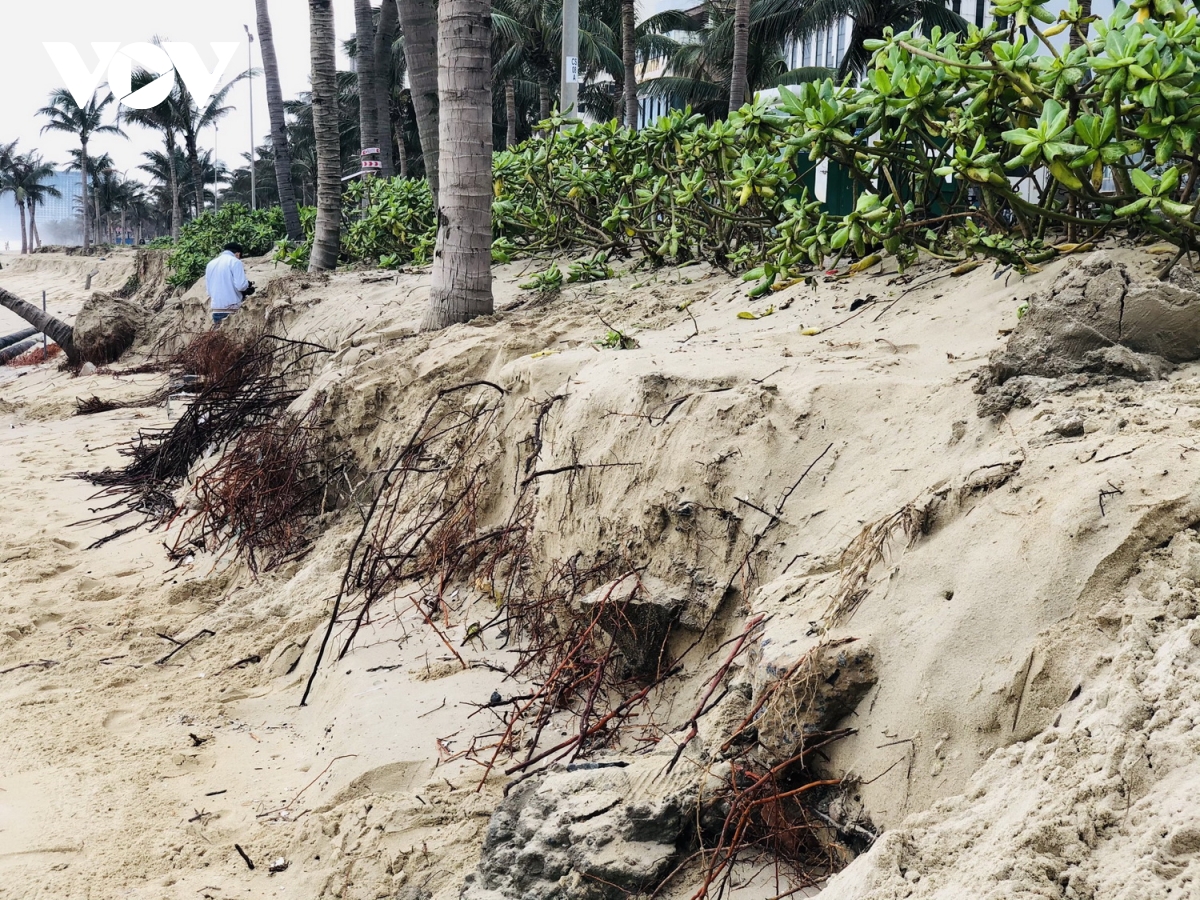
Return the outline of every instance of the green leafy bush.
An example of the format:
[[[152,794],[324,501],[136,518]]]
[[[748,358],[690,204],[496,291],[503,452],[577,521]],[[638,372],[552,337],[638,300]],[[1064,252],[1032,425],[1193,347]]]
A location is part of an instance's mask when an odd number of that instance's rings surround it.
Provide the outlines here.
[[[1026,272],[1059,253],[1074,252],[1115,231],[1169,241],[1184,253],[1200,246],[1200,19],[1176,0],[1121,2],[1106,22],[1083,14],[1076,1],[1056,19],[1034,0],[999,0],[993,9],[1010,23],[954,35],[887,32],[867,45],[874,57],[858,85],[817,82],[781,89],[777,105],[758,101],[713,124],[688,111],[675,111],[637,132],[611,122],[587,126],[554,117],[540,126],[544,135],[494,156],[493,259],[504,262],[523,252],[596,251],[610,259],[637,253],[653,264],[707,259],[756,283],[750,293],[760,295],[813,271],[857,259],[856,270],[893,256],[903,268],[921,252],[956,260],[985,255]],[[429,260],[434,238],[433,212],[423,183],[398,181],[381,184],[364,214],[357,207],[359,184],[347,191],[343,256],[395,265]],[[814,198],[814,169],[826,163],[853,183],[852,207],[837,216]],[[597,277],[603,263],[569,272],[567,281]],[[1070,30],[1078,46],[1055,48],[1049,38]]]
[[[215,211],[204,213],[182,227],[178,240],[173,245],[174,251],[167,260],[172,273],[168,277],[168,284],[188,288],[204,274],[208,262],[220,253],[225,243],[236,242],[243,246],[246,256],[261,256],[271,251],[286,234],[282,212],[278,207],[252,211],[243,205],[231,203]]]
[[[342,242],[340,259],[345,262],[369,262],[384,268],[398,268],[405,265],[420,265],[428,262],[432,256],[435,234],[432,194],[424,180],[393,178],[354,182],[344,192],[342,198]],[[296,267],[307,267],[315,229],[316,209],[301,209],[301,223],[305,231],[305,240],[298,244],[280,243],[275,259]]]

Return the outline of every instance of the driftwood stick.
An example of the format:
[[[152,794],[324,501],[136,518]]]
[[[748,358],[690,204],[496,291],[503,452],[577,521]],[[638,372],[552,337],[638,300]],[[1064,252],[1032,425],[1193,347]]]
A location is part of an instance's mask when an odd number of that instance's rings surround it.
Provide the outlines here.
[[[192,637],[185,641],[181,642],[172,637],[161,633],[157,636],[167,639],[176,645],[174,649],[161,658],[155,661],[155,665],[163,665],[169,661],[173,656],[203,636],[215,636],[215,632],[208,629],[202,629]]]

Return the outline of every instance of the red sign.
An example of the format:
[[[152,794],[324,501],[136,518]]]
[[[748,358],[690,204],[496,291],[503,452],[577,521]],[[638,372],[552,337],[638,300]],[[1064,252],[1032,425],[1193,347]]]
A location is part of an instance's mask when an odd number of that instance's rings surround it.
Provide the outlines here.
[[[379,148],[366,148],[361,151],[360,155],[364,156],[369,155],[377,155],[381,152]]]
[[[363,169],[382,169],[382,161],[364,160],[360,163]]]

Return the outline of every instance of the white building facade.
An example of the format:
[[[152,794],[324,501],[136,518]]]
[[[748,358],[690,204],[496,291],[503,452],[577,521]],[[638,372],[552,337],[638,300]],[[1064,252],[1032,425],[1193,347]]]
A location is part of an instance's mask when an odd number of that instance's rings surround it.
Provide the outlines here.
[[[847,51],[853,28],[853,20],[847,16],[803,40],[789,42],[784,49],[786,63],[789,69],[812,67],[837,68]],[[990,0],[947,0],[947,6],[971,23],[981,28],[992,20]],[[676,106],[668,98],[642,97],[639,101],[639,128],[651,123]],[[693,5],[673,0],[651,0],[644,12],[651,15],[670,9],[691,9]],[[639,77],[644,80],[663,74],[665,60],[654,60],[643,67]],[[1050,0],[1043,5],[1053,14],[1067,8],[1069,0]],[[1094,13],[1104,14],[1108,11],[1100,8],[1100,2],[1094,2]],[[1066,43],[1066,33],[1056,39],[1057,43]]]

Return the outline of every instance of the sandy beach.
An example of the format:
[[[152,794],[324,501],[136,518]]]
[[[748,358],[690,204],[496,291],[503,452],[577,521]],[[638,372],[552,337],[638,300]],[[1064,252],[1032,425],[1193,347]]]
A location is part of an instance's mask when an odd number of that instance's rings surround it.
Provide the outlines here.
[[[596,755],[664,769],[725,653],[753,616],[767,619],[727,682],[750,685],[824,642],[852,638],[871,649],[875,680],[841,725],[855,731],[824,750],[820,771],[847,783],[877,841],[826,888],[822,897],[1184,897],[1196,892],[1200,771],[1189,723],[1200,704],[1195,590],[1200,577],[1200,499],[1192,456],[1200,369],[1184,364],[1162,381],[1083,381],[999,416],[979,417],[972,376],[1018,327],[1018,308],[1080,262],[1068,257],[1027,278],[986,265],[960,277],[930,262],[900,281],[894,268],[747,300],[742,282],[706,265],[631,272],[541,301],[517,287],[534,263],[496,269],[497,315],[431,335],[417,333],[429,286],[426,273],[349,272],[309,278],[257,259],[248,268],[261,289],[237,322],[324,347],[291,409],[319,409],[324,439],[351,456],[350,499],[320,517],[312,545],[299,559],[260,573],[222,547],[168,558],[186,516],[91,547],[130,520],[106,522],[96,486],[75,475],[121,465],[124,441],[177,421],[186,400],[74,415],[77,398],[135,399],[164,386],[164,373],[113,374],[142,360],[137,349],[110,369],[78,377],[56,363],[0,370],[0,698],[0,896],[7,898],[459,898],[510,777],[461,752],[493,739],[500,720],[488,697],[527,694],[531,682],[509,678],[514,646],[494,630],[471,631],[496,614],[498,586],[475,579],[458,584],[429,627],[417,582],[383,600],[344,656],[321,664],[307,706],[299,705],[379,467],[395,456],[438,391],[479,380],[503,389],[493,437],[483,444],[478,530],[512,520],[518,497],[527,508],[534,568],[616,547],[644,577],[686,586],[686,606],[670,646],[677,671],[656,688],[653,703]],[[59,255],[1,256],[0,285],[70,321],[88,296],[83,281],[94,270],[93,290],[116,291],[134,270],[132,252],[98,260]],[[889,532],[852,603],[839,590],[857,537],[899,511],[921,508],[931,518],[910,536]],[[698,772],[747,708],[734,691],[706,717],[683,757]],[[169,302],[155,323],[183,322],[204,299],[197,289]],[[686,900],[700,885],[694,862],[659,895]],[[1139,273],[1155,261],[1137,250],[1099,250]],[[732,893],[745,900],[779,894],[772,877]],[[655,794],[670,778],[655,773],[629,791]],[[629,350],[602,346],[612,329],[637,341]],[[0,333],[18,330],[20,321],[0,310]],[[571,735],[567,711],[550,727]]]

